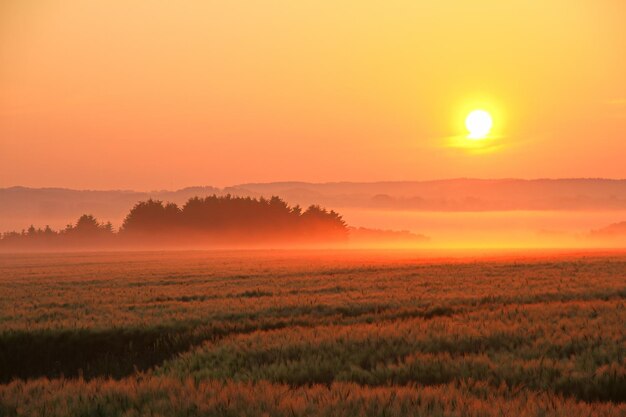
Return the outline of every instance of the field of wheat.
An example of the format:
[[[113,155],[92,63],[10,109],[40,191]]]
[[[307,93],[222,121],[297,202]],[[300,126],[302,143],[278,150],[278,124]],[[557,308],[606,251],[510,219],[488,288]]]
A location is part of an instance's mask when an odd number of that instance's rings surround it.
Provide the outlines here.
[[[625,416],[626,408],[626,254],[533,254],[471,257],[429,256],[395,252],[251,251],[216,252],[181,252],[0,255],[0,416],[568,416]]]

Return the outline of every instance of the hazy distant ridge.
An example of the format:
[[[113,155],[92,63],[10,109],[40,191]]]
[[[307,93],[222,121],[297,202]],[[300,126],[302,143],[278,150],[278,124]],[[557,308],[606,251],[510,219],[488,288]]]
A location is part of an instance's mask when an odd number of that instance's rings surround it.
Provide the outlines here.
[[[316,184],[297,182],[289,182],[258,184],[245,184],[225,189],[231,192],[249,192],[258,195],[278,194],[289,201],[304,202],[312,200],[335,207],[352,207],[412,210],[445,211],[535,210],[626,209],[626,180],[596,179],[543,179],[531,180],[509,179],[484,180],[478,179],[452,179],[450,180],[397,182],[354,183],[344,182]]]

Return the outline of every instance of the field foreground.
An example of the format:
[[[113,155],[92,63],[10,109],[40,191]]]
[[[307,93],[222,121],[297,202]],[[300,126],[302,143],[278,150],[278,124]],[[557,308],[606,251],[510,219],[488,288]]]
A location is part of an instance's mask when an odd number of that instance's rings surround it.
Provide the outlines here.
[[[0,416],[134,416],[138,415],[193,416],[626,416],[626,253],[492,255],[488,257],[419,256],[409,252],[256,252],[191,252],[0,255]]]

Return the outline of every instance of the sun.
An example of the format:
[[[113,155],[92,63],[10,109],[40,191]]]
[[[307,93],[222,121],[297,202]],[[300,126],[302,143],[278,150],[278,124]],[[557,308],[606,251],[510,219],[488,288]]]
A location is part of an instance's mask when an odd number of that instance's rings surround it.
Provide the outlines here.
[[[491,115],[487,111],[483,110],[474,110],[470,112],[466,118],[465,123],[466,127],[469,132],[468,139],[474,139],[472,140],[482,139],[486,138],[490,131],[492,127],[493,123]]]

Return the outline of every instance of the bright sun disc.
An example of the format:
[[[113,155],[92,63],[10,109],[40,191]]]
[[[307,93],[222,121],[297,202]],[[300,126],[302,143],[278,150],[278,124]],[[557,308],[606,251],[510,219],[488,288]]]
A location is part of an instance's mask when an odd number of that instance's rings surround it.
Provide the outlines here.
[[[486,137],[490,131],[492,127],[493,122],[491,117],[489,113],[483,110],[473,110],[467,117],[465,121],[465,125],[469,132],[468,139],[482,139]]]

